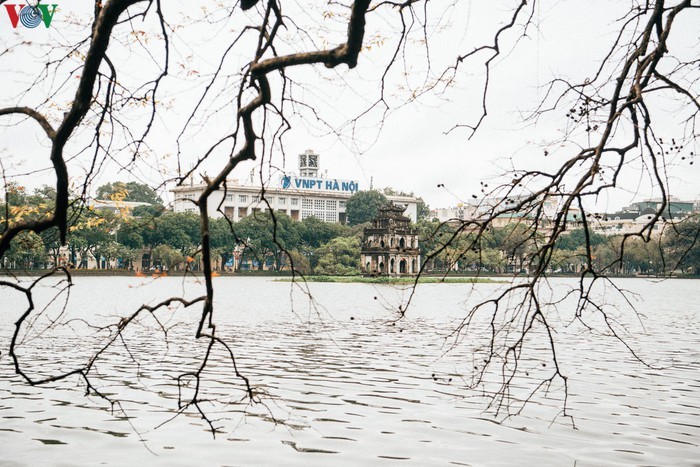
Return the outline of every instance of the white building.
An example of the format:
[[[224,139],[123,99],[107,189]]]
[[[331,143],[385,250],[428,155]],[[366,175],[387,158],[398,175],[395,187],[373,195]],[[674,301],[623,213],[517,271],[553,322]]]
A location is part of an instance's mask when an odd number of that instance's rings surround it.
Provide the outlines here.
[[[478,218],[478,211],[477,206],[467,203],[459,203],[454,207],[430,209],[430,219],[436,219],[440,222],[463,221],[473,220]]]
[[[237,221],[255,212],[261,212],[271,209],[277,212],[283,212],[296,221],[313,216],[323,221],[333,223],[347,223],[346,202],[352,195],[360,190],[359,182],[331,178],[319,173],[320,156],[308,150],[299,155],[299,177],[295,174],[284,174],[273,184],[264,188],[258,185],[233,179],[227,181],[226,190],[218,190],[211,195],[208,201],[209,216],[213,218],[225,216],[232,220]],[[176,187],[170,191],[174,193],[173,211],[178,212],[199,212],[193,201],[197,199],[205,188],[205,184],[190,184]],[[386,196],[395,204],[405,208],[404,215],[417,222],[417,198],[405,196]]]
[[[490,214],[495,210],[497,212],[516,206],[523,201],[518,197],[503,198],[497,197],[485,197],[487,198],[469,200],[465,202],[460,202],[454,207],[432,209],[430,212],[430,219],[436,219],[440,222],[449,222],[472,221],[478,220]],[[541,202],[542,206],[542,215],[546,218],[553,219],[558,211],[558,205],[557,200],[548,198]],[[517,218],[521,219],[531,216],[531,210],[525,209],[516,212],[505,213],[504,218]]]

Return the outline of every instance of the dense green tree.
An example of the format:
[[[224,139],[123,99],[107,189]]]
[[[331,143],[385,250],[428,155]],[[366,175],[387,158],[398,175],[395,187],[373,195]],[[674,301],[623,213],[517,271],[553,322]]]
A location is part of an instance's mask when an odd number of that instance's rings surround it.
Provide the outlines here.
[[[386,196],[378,190],[369,190],[367,191],[360,191],[351,196],[346,203],[346,211],[349,225],[355,225],[371,221],[378,215],[378,208],[388,203]]]
[[[55,202],[56,196],[56,191],[55,187],[47,185],[43,185],[35,189],[31,195],[27,196],[26,200],[28,204],[35,206],[39,206],[51,204]]]
[[[486,271],[499,273],[506,271],[508,265],[517,272],[527,266],[535,247],[533,232],[523,223],[513,221],[500,228],[489,228],[481,235],[477,235],[476,226],[465,228],[459,224],[441,223],[437,221],[420,220],[416,225],[419,235],[419,244],[424,263],[424,271],[467,270]]]
[[[148,228],[149,224],[148,222],[144,222],[139,219],[131,219],[127,218],[122,220],[117,227],[116,235],[115,236],[117,242],[125,247],[132,249],[139,249],[144,247],[144,229]]]
[[[121,245],[112,239],[112,240],[100,245],[97,251],[99,256],[95,258],[98,263],[98,268],[101,268],[100,260],[103,259],[105,260],[105,269],[111,269],[112,267],[113,261],[117,261],[125,253],[124,249],[125,247]]]
[[[492,229],[481,237],[477,237],[473,230],[466,230],[458,231],[457,226],[436,221],[421,220],[416,225],[419,235],[419,246],[424,264],[424,271],[444,271],[451,270],[477,272],[485,271],[495,273],[504,273],[510,256],[504,251],[507,246],[504,242],[508,235],[508,231],[504,229]]]
[[[584,249],[581,247],[575,250],[565,249],[554,249],[550,263],[551,270],[558,273],[575,273],[585,264],[586,258]]]
[[[165,212],[162,200],[154,190],[147,185],[136,182],[125,182],[117,181],[100,186],[97,190],[96,197],[100,199],[120,201],[148,203],[150,205],[144,206],[138,206],[134,208],[131,213],[134,217],[153,218],[158,217]]]
[[[162,244],[153,248],[151,255],[154,264],[160,265],[160,267],[169,270],[178,265],[184,264],[185,258],[181,252],[174,248],[166,244]]]
[[[302,274],[307,274],[311,273],[311,265],[309,257],[295,249],[290,251],[289,252],[290,259],[295,271]],[[312,254],[311,257],[315,257]]]
[[[621,237],[616,236],[614,237],[607,237],[605,242],[598,245],[594,248],[593,255],[594,263],[598,271],[604,271],[607,273],[618,273],[623,271],[623,264],[619,261],[620,255]]]
[[[285,264],[285,251],[290,250],[299,243],[300,237],[294,221],[287,215],[280,213],[275,213],[275,223],[269,212],[258,212],[253,215],[247,216],[236,224],[236,233],[244,245],[244,259],[252,259],[258,262],[258,269],[262,270],[266,262],[271,259],[275,270],[279,271]]]
[[[675,270],[688,271],[696,275],[700,274],[700,219],[694,218],[682,222],[667,231],[665,242],[665,250],[668,254],[667,265],[668,269],[672,271]]]
[[[310,216],[296,224],[299,234],[301,244],[310,248],[317,248],[334,238],[340,236],[348,236],[351,231],[348,227],[338,224],[324,222],[313,216]]]
[[[165,244],[170,246],[178,250],[184,254],[191,254],[199,247],[200,237],[199,217],[193,213],[167,213],[146,223],[142,231],[144,245],[150,248]]]
[[[211,257],[217,262],[217,269],[223,269],[223,266],[233,255],[234,248],[236,247],[237,239],[235,226],[232,231],[232,226],[226,218],[222,217],[220,218],[210,219],[209,230],[210,238],[210,242],[212,249]]]
[[[507,261],[504,255],[499,250],[491,248],[481,249],[480,256],[480,263],[481,267],[490,272],[497,273],[503,273],[507,265]]]
[[[98,212],[86,210],[75,224],[71,228],[71,246],[80,253],[80,259],[79,268],[88,268],[88,256],[93,256],[96,262],[98,270],[101,266],[101,259],[105,254],[111,243],[114,242],[114,235],[117,219],[113,214],[107,211],[103,212]]]
[[[16,237],[7,253],[3,257],[5,267],[12,267],[20,269],[30,269],[44,267],[47,259],[43,242],[41,237],[33,232],[23,232]]]
[[[27,191],[25,187],[20,185],[16,182],[12,181],[8,181],[5,186],[5,190],[4,197],[5,203],[11,207],[14,206],[23,206],[28,204],[27,197]]]
[[[534,235],[531,225],[515,219],[502,227],[490,229],[485,239],[486,247],[497,249],[504,255],[513,271],[517,272],[523,269],[528,265],[530,254],[533,250],[534,246]]]
[[[50,187],[45,185],[36,189],[31,193],[24,187],[14,182],[8,182],[5,188],[6,209],[0,210],[0,231],[5,229],[7,225],[23,221],[34,221],[48,217],[51,213],[51,208],[55,200],[55,188]]]
[[[417,220],[428,220],[430,217],[430,208],[424,201],[421,197],[417,197]]]
[[[318,263],[315,269],[315,273],[327,275],[356,275],[360,273],[360,240],[356,237],[336,237],[316,250],[315,255],[318,259]]]
[[[455,230],[452,226],[446,223],[441,223],[437,221],[420,220],[416,225],[418,233],[419,247],[424,263],[424,270],[428,271],[436,269],[439,270],[445,269],[444,255],[438,250],[444,250],[447,244],[454,234]]]
[[[461,269],[471,268],[473,266],[479,267],[479,248],[473,245],[474,238],[466,232],[458,232],[456,236],[451,237],[455,230],[451,228],[449,232],[443,232],[443,234],[438,240],[439,252],[435,258],[435,266],[441,270],[451,270],[458,271]]]
[[[309,263],[310,268],[313,269],[317,263],[317,258],[313,251],[333,239],[340,236],[350,236],[353,234],[350,228],[340,224],[326,223],[313,216],[311,216],[293,225],[297,229],[300,241],[296,248],[298,252],[306,257]]]
[[[210,240],[212,248],[221,248],[224,250],[232,251],[236,244],[235,226],[232,231],[232,226],[226,218],[222,217],[220,218],[210,219],[209,228]]]
[[[659,239],[653,237],[648,241],[638,237],[634,237],[628,239],[625,243],[623,261],[625,273],[631,273],[654,274],[663,268]]]
[[[124,245],[120,244],[116,244],[114,255],[115,259],[121,260],[121,267],[127,269],[133,269],[134,265],[134,262],[140,259],[140,249],[130,248]]]
[[[162,200],[154,190],[150,186],[136,182],[127,182],[117,181],[100,186],[97,190],[97,199],[102,199],[107,200],[117,198],[124,201],[149,203],[150,205],[162,206]]]
[[[148,218],[152,218],[157,217],[163,214],[166,210],[165,206],[159,205],[151,205],[147,206],[137,206],[132,209],[132,215],[135,217]]]
[[[581,247],[585,248],[586,242],[586,232],[583,228],[579,228],[561,236],[557,241],[556,248],[573,251]],[[606,241],[604,236],[588,230],[589,241],[592,248]]]
[[[58,231],[55,227],[44,231],[40,234],[47,254],[51,259],[51,263],[54,265],[59,265],[59,259],[61,251],[62,246],[59,238]]]

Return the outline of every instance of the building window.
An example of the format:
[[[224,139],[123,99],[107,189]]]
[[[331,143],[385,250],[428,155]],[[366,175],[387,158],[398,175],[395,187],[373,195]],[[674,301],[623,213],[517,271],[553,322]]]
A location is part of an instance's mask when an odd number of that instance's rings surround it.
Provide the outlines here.
[[[338,201],[338,207],[341,208],[345,208],[346,206],[346,201],[342,200]]]
[[[315,200],[313,200],[314,209],[317,210],[321,210],[325,209],[325,200],[317,199]]]
[[[326,203],[326,209],[329,211],[336,211],[337,209],[337,201],[335,200],[327,200]]]
[[[282,205],[286,205],[286,198],[282,197],[279,197],[278,200],[278,204],[282,206]]]
[[[226,201],[229,202],[233,202],[234,198],[234,195],[232,194],[227,194],[225,198]]]
[[[195,194],[183,194],[182,197],[184,199],[194,200],[195,198]]]
[[[307,199],[302,199],[302,208],[306,210],[308,209],[309,210],[313,209],[313,200]]]
[[[293,206],[298,206],[299,203],[299,199],[295,198],[291,198],[290,203]]]
[[[245,203],[248,201],[247,197],[248,199],[247,195],[239,195],[239,202],[241,203]]]
[[[257,195],[252,197],[252,201],[253,203],[257,203],[260,202],[260,198],[261,199],[259,195]]]

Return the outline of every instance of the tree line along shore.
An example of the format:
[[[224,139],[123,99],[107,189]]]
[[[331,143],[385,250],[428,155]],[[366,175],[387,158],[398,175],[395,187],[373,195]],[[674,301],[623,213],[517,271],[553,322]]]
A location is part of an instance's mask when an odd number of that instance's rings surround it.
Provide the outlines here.
[[[0,259],[3,269],[28,271],[63,266],[82,274],[93,270],[113,274],[198,272],[201,268],[199,217],[193,213],[175,213],[165,210],[159,198],[146,186],[123,188],[111,184],[98,188],[98,196],[121,200],[144,200],[144,206],[113,210],[95,209],[77,201],[71,204],[70,233],[67,246],[61,245],[55,228],[40,233],[24,232],[15,239],[10,250]],[[214,270],[221,274],[248,272],[271,274],[290,274],[292,268],[305,275],[328,276],[356,276],[360,274],[359,261],[364,229],[382,201],[379,196],[358,197],[354,221],[349,225],[326,223],[312,216],[296,222],[282,213],[259,212],[234,223],[222,217],[210,220],[210,237]],[[586,266],[588,249],[596,269],[615,275],[697,275],[700,271],[700,244],[697,240],[700,223],[697,217],[690,217],[645,242],[642,238],[629,238],[623,245],[622,236],[604,236],[578,227],[558,238],[548,273],[560,275],[578,274]],[[419,233],[419,245],[424,264],[422,273],[430,275],[481,275],[528,274],[539,242],[546,242],[546,235],[535,232],[526,219],[509,223],[499,228],[492,227],[482,235],[477,248],[472,244],[473,234],[461,225],[427,220],[424,213],[415,225]],[[1,220],[4,224],[49,215],[54,194],[50,187],[43,187],[30,194],[20,186],[8,191],[6,216]]]

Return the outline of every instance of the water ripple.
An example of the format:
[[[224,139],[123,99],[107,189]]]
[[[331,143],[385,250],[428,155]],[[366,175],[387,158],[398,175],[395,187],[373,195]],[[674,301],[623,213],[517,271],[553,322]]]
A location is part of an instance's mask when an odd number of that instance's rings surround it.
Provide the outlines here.
[[[567,465],[692,464],[698,461],[700,432],[700,322],[694,282],[675,281],[659,284],[628,282],[625,287],[659,290],[643,303],[648,319],[632,345],[655,363],[654,370],[638,364],[615,340],[587,334],[574,326],[558,328],[558,352],[570,386],[568,406],[577,428],[561,414],[563,395],[560,386],[536,395],[516,417],[487,411],[490,391],[500,383],[499,374],[488,374],[481,392],[466,388],[483,337],[474,333],[453,348],[445,343],[465,309],[462,287],[422,285],[405,320],[392,324],[393,315],[373,301],[377,288],[360,284],[318,284],[313,296],[327,307],[322,317],[290,313],[289,285],[260,279],[237,281],[221,277],[231,285],[217,289],[217,328],[223,338],[235,343],[236,363],[258,392],[260,403],[248,403],[242,383],[236,379],[225,351],[215,351],[201,386],[202,407],[220,432],[214,441],[194,407],[175,419],[178,396],[177,375],[196,370],[206,344],[192,339],[198,312],[164,312],[159,318],[170,327],[166,346],[161,330],[146,318],[124,336],[124,345],[114,346],[106,357],[96,362],[95,387],[122,403],[113,407],[97,397],[84,398],[81,382],[76,379],[43,388],[29,387],[13,374],[9,359],[0,359],[0,442],[3,458],[29,466],[41,458],[72,465],[129,464],[135,449],[152,465],[212,464],[363,465],[409,463],[413,465],[487,465],[540,464]],[[132,278],[76,278],[74,313],[97,322],[131,310],[142,301],[151,302],[183,289],[183,279],[169,278],[147,286],[129,288],[118,302],[108,298],[134,282]],[[83,337],[57,328],[44,348],[23,346],[22,355],[31,370],[49,374],[84,360],[99,343],[98,335]],[[512,401],[523,401],[547,371],[536,356],[548,352],[541,344],[533,343],[532,355],[520,361],[526,372],[512,384]],[[13,303],[3,303],[0,313],[0,341],[4,345],[12,330]],[[186,283],[184,289],[194,297],[201,285]],[[632,319],[624,322],[632,332],[639,328]],[[665,297],[673,295],[679,303],[669,304]],[[192,395],[193,380],[184,391]],[[306,297],[294,296],[297,305]]]

